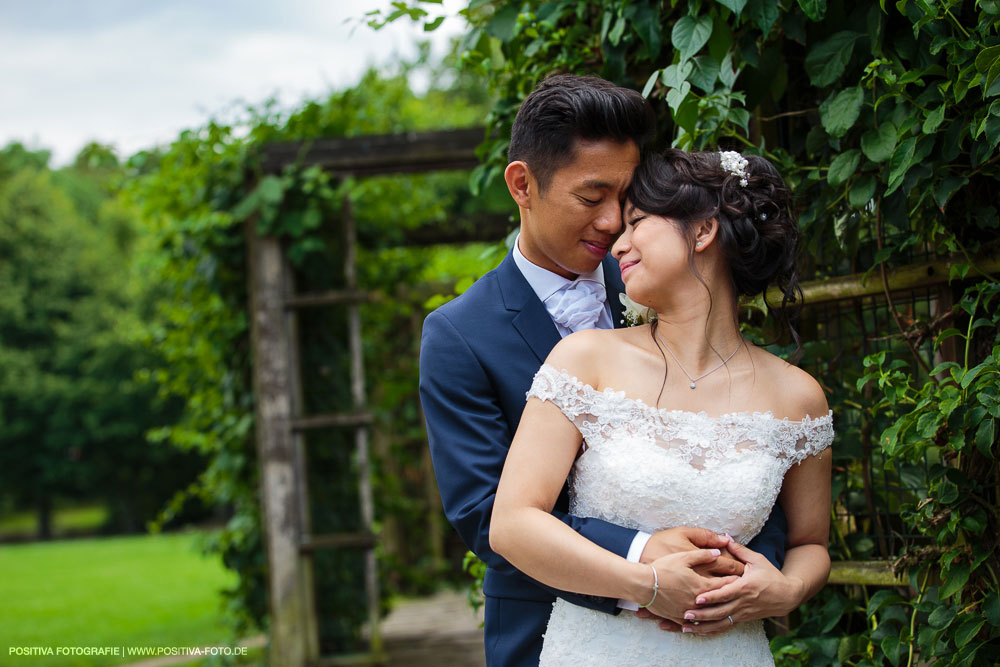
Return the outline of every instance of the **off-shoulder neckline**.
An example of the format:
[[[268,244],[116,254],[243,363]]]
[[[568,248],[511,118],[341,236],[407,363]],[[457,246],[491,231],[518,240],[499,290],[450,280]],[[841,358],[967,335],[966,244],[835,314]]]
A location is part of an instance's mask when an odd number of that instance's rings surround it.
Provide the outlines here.
[[[807,426],[814,425],[821,426],[832,422],[832,410],[818,417],[807,415],[801,419],[792,420],[787,417],[778,418],[770,411],[738,411],[723,413],[719,415],[710,415],[705,411],[700,411],[660,408],[647,404],[641,399],[628,396],[624,390],[619,390],[609,387],[599,390],[587,383],[583,382],[564,369],[556,369],[553,365],[543,364],[539,370],[548,369],[568,380],[577,386],[594,394],[617,398],[633,404],[642,410],[658,415],[662,418],[686,416],[699,418],[712,421],[731,421],[736,418],[765,419],[794,425],[799,424]]]

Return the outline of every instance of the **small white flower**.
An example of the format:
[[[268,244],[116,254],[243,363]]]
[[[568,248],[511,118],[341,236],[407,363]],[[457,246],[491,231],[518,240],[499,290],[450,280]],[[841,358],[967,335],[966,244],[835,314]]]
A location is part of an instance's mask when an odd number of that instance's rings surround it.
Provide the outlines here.
[[[746,169],[748,162],[744,157],[737,152],[733,151],[720,151],[720,162],[723,169],[731,174],[740,178],[740,185],[744,187],[748,184]]]
[[[630,326],[634,326],[646,323],[656,319],[656,314],[654,309],[644,306],[638,304],[632,300],[623,292],[619,296],[621,302],[624,308],[623,314],[624,318],[623,322]]]

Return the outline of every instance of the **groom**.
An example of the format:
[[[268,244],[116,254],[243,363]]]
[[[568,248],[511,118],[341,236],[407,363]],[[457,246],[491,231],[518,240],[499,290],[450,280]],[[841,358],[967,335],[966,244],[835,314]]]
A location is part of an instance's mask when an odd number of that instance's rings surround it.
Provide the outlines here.
[[[535,372],[561,337],[582,329],[615,327],[622,321],[620,270],[606,252],[622,227],[621,203],[642,149],[654,133],[654,114],[643,96],[598,78],[563,75],[547,78],[525,99],[514,121],[505,180],[521,214],[520,234],[510,255],[463,294],[430,314],[425,321],[421,343],[420,394],[426,418],[431,453],[446,515],[468,547],[488,565],[484,582],[486,663],[492,667],[537,665],[544,632],[555,596],[608,614],[635,607],[634,603],[556,591],[522,574],[489,548],[489,525],[497,484]],[[565,488],[552,513],[591,541],[629,560],[647,562],[680,550],[723,546],[726,542],[707,529],[681,527],[649,535],[597,519],[570,516]],[[772,518],[752,547],[779,565],[784,553],[784,515]],[[714,574],[739,574],[743,565],[721,558],[711,567]]]

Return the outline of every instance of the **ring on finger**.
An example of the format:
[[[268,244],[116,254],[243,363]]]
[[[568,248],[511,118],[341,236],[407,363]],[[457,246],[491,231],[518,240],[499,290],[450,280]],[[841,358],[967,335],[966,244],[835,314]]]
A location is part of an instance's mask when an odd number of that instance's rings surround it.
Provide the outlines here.
[[[730,615],[727,616],[727,617],[731,625],[734,625],[734,621],[732,616]]]

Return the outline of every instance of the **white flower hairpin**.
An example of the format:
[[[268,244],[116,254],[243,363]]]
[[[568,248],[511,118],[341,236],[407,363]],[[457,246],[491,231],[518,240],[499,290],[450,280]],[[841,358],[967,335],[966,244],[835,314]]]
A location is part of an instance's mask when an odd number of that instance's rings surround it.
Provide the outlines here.
[[[733,151],[720,151],[720,162],[723,169],[735,176],[739,177],[739,184],[744,187],[748,184],[746,168],[749,165],[747,159],[737,152]]]

